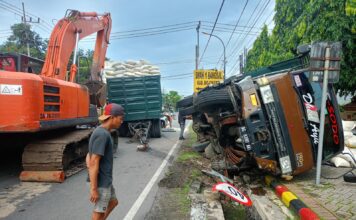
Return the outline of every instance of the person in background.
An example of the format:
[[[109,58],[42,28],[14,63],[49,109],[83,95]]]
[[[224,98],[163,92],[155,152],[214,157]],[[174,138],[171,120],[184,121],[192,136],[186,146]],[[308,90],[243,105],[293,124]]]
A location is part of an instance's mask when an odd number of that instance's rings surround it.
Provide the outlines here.
[[[164,112],[163,114],[167,119],[169,123],[169,127],[172,128],[172,118],[169,112]]]
[[[179,140],[183,140],[185,139],[183,135],[184,135],[185,126],[185,122],[186,118],[185,116],[182,116],[179,112],[178,117],[178,122],[180,126],[181,131],[180,132]]]

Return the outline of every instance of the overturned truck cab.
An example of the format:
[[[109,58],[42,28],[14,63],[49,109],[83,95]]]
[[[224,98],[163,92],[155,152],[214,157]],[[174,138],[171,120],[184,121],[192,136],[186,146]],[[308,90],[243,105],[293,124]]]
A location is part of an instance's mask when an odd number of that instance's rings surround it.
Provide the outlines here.
[[[219,170],[227,170],[235,173],[257,167],[261,170],[277,175],[288,176],[298,175],[311,169],[316,164],[319,141],[324,141],[323,160],[327,160],[342,151],[344,146],[342,124],[333,85],[328,86],[325,123],[325,134],[323,140],[319,139],[320,108],[322,92],[322,84],[308,80],[310,73],[308,68],[293,68],[291,63],[288,69],[284,68],[286,65],[286,61],[282,64],[276,64],[270,67],[282,66],[278,69],[268,68],[263,72],[256,71],[245,75],[232,77],[221,84],[204,89],[194,96],[193,102],[195,114],[202,114],[207,120],[202,120],[198,123],[200,127],[208,127],[203,123],[210,124],[211,132],[210,138],[212,145],[216,139],[215,147],[216,158],[212,160],[212,168]],[[287,62],[305,61],[305,55]],[[219,157],[224,159],[216,162]]]

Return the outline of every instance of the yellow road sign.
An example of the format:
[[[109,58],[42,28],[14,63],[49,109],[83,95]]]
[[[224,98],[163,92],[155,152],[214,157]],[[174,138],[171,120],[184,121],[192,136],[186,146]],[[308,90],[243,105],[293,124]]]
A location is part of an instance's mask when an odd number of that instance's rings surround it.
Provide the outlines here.
[[[195,70],[194,73],[194,91],[195,93],[200,91],[202,89],[210,85],[216,84],[224,81],[224,74],[222,70]]]

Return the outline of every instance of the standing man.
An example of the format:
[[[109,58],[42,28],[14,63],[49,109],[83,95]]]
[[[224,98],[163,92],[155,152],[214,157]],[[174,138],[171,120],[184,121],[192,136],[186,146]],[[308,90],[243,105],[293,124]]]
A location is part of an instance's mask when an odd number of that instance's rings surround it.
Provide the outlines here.
[[[86,163],[89,171],[90,189],[90,201],[95,204],[92,216],[92,220],[105,220],[113,209],[119,204],[115,194],[115,190],[112,184],[113,180],[113,143],[110,132],[113,129],[119,128],[124,119],[124,108],[120,105],[111,103],[105,106],[104,113],[99,118],[102,124],[94,130],[89,141],[89,151],[86,157]]]
[[[180,130],[181,128],[180,133],[180,135],[179,140],[183,140],[185,139],[183,135],[184,134],[185,126],[185,122],[186,118],[184,115],[183,117],[181,113],[179,113],[178,116],[178,121],[180,125]]]

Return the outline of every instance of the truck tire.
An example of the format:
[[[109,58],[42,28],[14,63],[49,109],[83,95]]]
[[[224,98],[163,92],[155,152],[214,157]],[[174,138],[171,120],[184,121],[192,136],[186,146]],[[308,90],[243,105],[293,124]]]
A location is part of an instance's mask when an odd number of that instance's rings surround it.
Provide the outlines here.
[[[210,141],[206,141],[202,143],[199,143],[201,142],[195,143],[192,145],[193,150],[195,150],[197,152],[204,152],[206,147],[210,144]]]
[[[217,155],[211,143],[205,148],[204,153],[206,158],[211,159],[215,157]]]
[[[196,109],[203,112],[210,109],[213,109],[214,106],[221,105],[232,105],[228,91],[226,87],[222,87],[224,88],[212,89],[200,92],[197,96],[195,100],[194,105]]]
[[[119,136],[120,137],[128,137],[130,136],[129,127],[128,129],[128,124],[127,122],[123,122],[119,129],[118,128]]]
[[[159,122],[161,123],[161,127],[162,129],[166,127],[166,122],[162,120]]]
[[[177,102],[177,107],[179,108],[191,106],[193,105],[193,96],[191,95],[189,96],[188,96],[181,100]]]
[[[119,138],[119,134],[118,130],[113,131],[111,132],[111,136],[113,141],[113,147],[114,153],[118,152]]]
[[[183,116],[191,115],[197,111],[195,109],[194,106],[191,106],[189,107],[183,108],[179,110],[179,114],[182,116]]]
[[[161,136],[161,124],[159,119],[157,120],[152,120],[152,122],[150,132],[151,135],[149,135],[153,138],[160,138]]]

